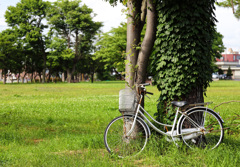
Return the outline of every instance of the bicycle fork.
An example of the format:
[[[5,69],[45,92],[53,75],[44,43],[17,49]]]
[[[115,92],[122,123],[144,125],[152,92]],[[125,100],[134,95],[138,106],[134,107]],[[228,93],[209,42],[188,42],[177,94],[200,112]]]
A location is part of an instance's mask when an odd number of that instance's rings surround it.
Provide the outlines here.
[[[127,131],[126,137],[129,137],[132,133],[135,127],[137,116],[139,112],[140,104],[138,104],[138,105],[134,119],[131,129],[130,129],[128,133]]]

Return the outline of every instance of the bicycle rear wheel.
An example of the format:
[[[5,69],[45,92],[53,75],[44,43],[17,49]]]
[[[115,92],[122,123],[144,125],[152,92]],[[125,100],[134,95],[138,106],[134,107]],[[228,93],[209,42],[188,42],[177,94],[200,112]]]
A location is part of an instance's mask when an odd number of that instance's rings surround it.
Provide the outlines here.
[[[204,110],[200,109],[198,110],[193,110],[186,114],[188,115],[183,117],[180,121],[179,128],[179,134],[182,134],[182,139],[187,146],[191,148],[195,148],[196,147],[213,149],[217,147],[221,142],[223,138],[224,134],[224,131],[221,119],[219,117],[215,112],[208,110]],[[192,131],[197,131],[198,129],[198,132],[187,135],[183,133],[188,133]]]
[[[110,153],[122,158],[132,156],[134,156],[140,153],[145,147],[147,142],[148,136],[147,128],[146,127],[142,121],[138,119],[136,120],[136,124],[133,131],[130,136],[126,136],[127,133],[131,128],[133,124],[134,117],[132,116],[120,116],[111,121],[107,127],[105,131],[104,138],[105,145],[107,149]]]

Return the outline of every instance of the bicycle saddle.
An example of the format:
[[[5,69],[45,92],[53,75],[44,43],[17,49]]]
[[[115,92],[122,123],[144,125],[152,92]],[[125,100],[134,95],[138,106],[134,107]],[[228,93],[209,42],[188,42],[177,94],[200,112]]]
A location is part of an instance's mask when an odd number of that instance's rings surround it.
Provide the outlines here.
[[[173,101],[170,103],[178,107],[182,107],[186,105],[187,104],[189,104],[185,101]]]

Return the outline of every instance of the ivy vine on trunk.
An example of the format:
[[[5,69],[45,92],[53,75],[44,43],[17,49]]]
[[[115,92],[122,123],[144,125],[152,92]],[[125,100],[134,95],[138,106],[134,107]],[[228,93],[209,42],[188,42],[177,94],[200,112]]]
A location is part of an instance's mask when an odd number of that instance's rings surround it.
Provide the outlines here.
[[[157,75],[155,79],[159,90],[161,92],[159,100],[157,116],[162,121],[169,122],[173,113],[169,111],[166,116],[165,112],[169,105],[170,101],[175,100],[185,100],[191,103],[204,102],[203,94],[211,81],[211,75],[213,71],[211,66],[212,58],[211,60],[213,36],[215,32],[214,28],[216,20],[214,14],[214,0],[162,0],[158,7],[158,18],[157,37],[155,42],[156,48],[156,53],[154,63]]]

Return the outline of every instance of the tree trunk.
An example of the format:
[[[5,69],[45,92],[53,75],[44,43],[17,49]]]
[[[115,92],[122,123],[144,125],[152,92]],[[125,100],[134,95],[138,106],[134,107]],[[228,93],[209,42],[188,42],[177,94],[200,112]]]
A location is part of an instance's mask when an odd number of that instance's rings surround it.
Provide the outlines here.
[[[204,101],[203,90],[204,89],[200,86],[197,87],[192,89],[192,90],[188,95],[188,96],[183,97],[183,100],[188,102],[189,104],[198,103],[203,103]]]
[[[45,83],[45,81],[46,69],[44,68],[42,72],[43,73],[41,82],[44,83]]]
[[[30,82],[33,83],[33,77],[34,73],[33,66],[33,61],[31,61],[31,71]]]
[[[3,69],[2,74],[3,72],[3,84],[6,84],[6,69]]]
[[[37,75],[35,72],[34,79],[34,83],[36,83],[36,79]]]
[[[20,82],[24,83],[24,79],[26,74],[24,71],[24,75],[22,72],[21,79],[22,81]]]
[[[67,82],[70,83],[71,83],[72,78],[72,74],[70,69],[67,69]]]
[[[91,83],[95,82],[94,81],[94,73],[95,72],[91,73]]]
[[[128,84],[127,87],[133,88],[135,84],[145,83],[147,70],[148,60],[151,54],[153,46],[155,41],[156,31],[156,8],[155,10],[156,3],[152,2],[155,0],[141,0],[143,1],[136,0],[132,0],[127,2],[128,11],[127,28],[127,39],[126,56],[125,75],[125,79]],[[147,15],[147,27],[143,42],[140,48],[141,37],[141,33],[146,19]],[[141,105],[144,107],[144,99],[142,99]],[[126,125],[128,129],[131,125],[130,125]],[[137,134],[136,130],[133,134]]]
[[[81,73],[78,73],[78,82],[81,82]]]
[[[136,77],[135,76],[137,60],[138,57],[140,40],[142,28],[141,23],[141,19],[138,17],[137,19],[138,14],[142,13],[141,12],[141,3],[137,2],[137,0],[127,1],[128,12],[127,25],[127,34],[126,59],[127,61],[125,67],[126,74],[125,75],[125,79],[128,84],[128,86],[132,87],[134,86]]]
[[[30,82],[33,83],[33,71],[32,71],[30,79]]]
[[[75,72],[76,65],[80,57],[78,47],[79,43],[79,39],[78,32],[76,29],[75,34],[75,41],[76,39],[75,48],[75,57],[72,61],[72,69],[68,68],[70,69],[67,69],[67,82],[70,83],[72,82],[72,77]]]
[[[141,46],[141,50],[138,57],[137,66],[138,67],[137,72],[137,79],[136,83],[138,84],[145,83],[147,75],[147,70],[148,62],[150,55],[151,55],[155,40],[156,36],[156,28],[157,24],[156,19],[157,18],[156,13],[156,6],[153,2],[153,0],[148,0],[147,3],[147,23],[146,32]]]
[[[46,63],[47,59],[46,54],[44,49],[42,49],[43,55],[43,69],[42,73],[43,71],[42,83],[45,83],[46,81]]]
[[[51,77],[51,64],[50,66],[48,75],[48,79],[47,81],[49,84]]]
[[[17,83],[19,84],[20,71],[19,70],[17,77]]]
[[[2,70],[0,73],[0,80],[2,80]]]
[[[11,79],[11,83],[13,83],[13,77],[12,75],[10,81]]]
[[[126,82],[128,82],[128,86],[132,87],[137,84],[145,83],[147,75],[147,71],[148,61],[153,49],[154,44],[156,36],[157,17],[156,10],[156,3],[152,2],[155,0],[150,0],[146,1],[142,1],[142,3],[137,3],[137,1],[128,1],[128,15],[133,17],[128,17],[127,34],[127,47],[126,51],[127,55],[126,72]],[[143,26],[145,22],[145,18],[147,20],[147,24],[146,31],[143,41],[141,45],[141,51],[139,48],[141,33]],[[141,13],[141,19],[136,19],[137,13]],[[141,105],[144,106],[144,98]]]
[[[197,87],[192,89],[192,90],[188,95],[187,97],[183,97],[183,100],[187,101],[189,104],[200,103],[204,103],[203,88],[200,86]],[[202,141],[204,144],[206,141],[206,140],[204,135],[203,135],[201,136],[200,136],[195,139],[196,143],[196,145],[200,145]],[[196,115],[194,112],[194,118],[197,120],[203,120],[203,115],[200,115],[196,113]],[[190,126],[192,126],[193,129],[194,127],[190,124],[189,125],[186,121],[185,123],[187,124],[184,125],[185,127]],[[185,107],[185,111],[187,109],[190,109],[190,107],[186,108]],[[201,138],[202,136],[202,140]]]
[[[57,79],[59,76],[59,75],[56,71],[56,76],[54,82],[55,83],[57,83]]]
[[[128,9],[128,16],[127,23],[128,21],[127,30],[127,48],[126,46],[127,59],[126,57],[127,62],[125,67],[126,69],[126,76],[125,80],[128,82],[128,86],[132,87],[136,84],[145,83],[146,78],[148,61],[153,49],[154,44],[156,36],[156,25],[157,27],[156,21],[157,17],[156,10],[156,3],[152,0],[145,0],[139,1],[137,0],[127,1]],[[145,23],[145,20],[147,20],[147,24],[146,31],[143,41],[140,48],[141,32]]]
[[[39,82],[42,83],[42,81],[41,72],[38,72],[39,78]]]
[[[62,72],[62,82],[65,82],[65,72]]]

